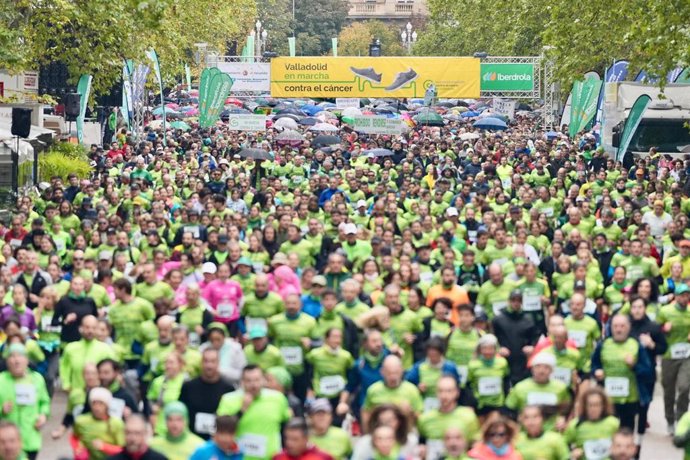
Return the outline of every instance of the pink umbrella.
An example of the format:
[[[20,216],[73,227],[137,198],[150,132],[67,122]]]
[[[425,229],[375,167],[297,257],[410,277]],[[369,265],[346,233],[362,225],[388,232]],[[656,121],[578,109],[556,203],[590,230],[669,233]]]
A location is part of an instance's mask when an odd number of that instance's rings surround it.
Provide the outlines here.
[[[175,103],[170,103],[166,104],[167,109],[168,108],[175,109],[179,108],[179,105]]]
[[[239,107],[243,107],[243,102],[238,99],[230,97],[225,100],[225,104],[231,104],[235,105]]]
[[[184,116],[188,117],[197,116],[199,115],[199,110],[196,108],[194,108],[185,112],[184,111]]]

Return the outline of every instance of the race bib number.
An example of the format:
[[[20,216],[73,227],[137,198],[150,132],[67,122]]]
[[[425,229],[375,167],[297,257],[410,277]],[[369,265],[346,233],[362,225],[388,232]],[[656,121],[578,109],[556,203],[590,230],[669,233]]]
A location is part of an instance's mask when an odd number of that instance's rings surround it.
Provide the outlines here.
[[[15,249],[21,246],[22,244],[22,240],[20,239],[11,239],[10,242],[10,246]]]
[[[492,304],[492,308],[495,316],[496,315],[497,315],[507,308],[509,302],[505,301],[497,301],[499,302],[493,302]]]
[[[198,239],[200,236],[200,234],[198,226],[185,226],[184,228],[184,232],[186,233],[190,233],[192,234],[194,239]]]
[[[267,439],[265,436],[252,434],[245,434],[239,439],[238,443],[243,453],[249,457],[266,458],[267,444]]]
[[[227,302],[223,302],[218,304],[217,309],[217,315],[221,318],[231,318],[235,312],[235,308],[234,304]]]
[[[587,336],[587,332],[580,330],[569,330],[568,335],[569,339],[573,341],[578,348],[583,348],[586,346]]]
[[[249,317],[245,318],[246,326],[247,331],[248,331],[256,327],[260,327],[264,330],[268,330],[268,324],[265,318],[256,318]]]
[[[155,357],[151,357],[150,362],[150,370],[152,373],[156,373],[160,360],[159,362],[159,358]]]
[[[501,394],[502,382],[500,377],[481,377],[478,382],[478,391],[480,396],[493,396]]]
[[[635,266],[629,266],[628,269],[627,276],[628,280],[634,281],[644,276],[644,272],[642,268],[643,267]]]
[[[549,218],[553,217],[554,213],[554,209],[551,207],[547,207],[549,208],[544,208],[542,209],[542,213],[548,218]]]
[[[338,375],[329,376],[321,377],[319,381],[319,390],[322,395],[331,396],[339,394],[345,387],[345,382],[342,376]]]
[[[190,346],[196,348],[200,346],[201,340],[200,335],[195,332],[189,332],[189,344]]]
[[[66,249],[66,245],[64,241],[59,239],[55,240],[55,245],[58,252],[61,252],[65,250]]]
[[[501,180],[502,186],[505,189],[510,189],[512,186],[512,179],[509,177],[508,177]]]
[[[420,278],[420,281],[427,283],[431,283],[433,280],[433,273],[431,272],[423,272],[419,274]]]
[[[468,374],[468,366],[466,366],[456,365],[456,370],[460,378],[460,386],[464,386],[466,382]]]
[[[124,413],[125,403],[123,399],[118,398],[114,398],[110,401],[108,412],[111,417],[118,418],[122,418]]]
[[[215,422],[216,418],[215,414],[209,413],[200,413],[195,414],[195,421],[194,428],[197,433],[206,434],[212,434],[215,430]]]
[[[428,412],[429,411],[438,409],[440,407],[440,403],[438,399],[439,398],[431,397],[425,397],[423,403],[423,408],[424,412]]]
[[[437,439],[431,440],[427,439],[426,444],[427,449],[426,450],[426,455],[425,460],[437,460],[443,457],[443,455],[445,452],[445,447],[442,439]]]
[[[690,343],[678,343],[671,346],[670,349],[671,359],[685,359],[690,357]]]
[[[15,400],[18,405],[28,406],[36,404],[36,390],[34,386],[30,384],[15,384]]]
[[[286,364],[289,365],[301,365],[303,361],[303,352],[302,347],[296,346],[294,347],[281,347],[280,350]]]
[[[584,442],[583,447],[584,452],[586,460],[602,460],[608,458],[611,445],[611,439],[603,438],[605,439],[589,440]]]
[[[555,406],[558,404],[558,400],[557,395],[553,393],[543,392],[529,392],[527,395],[527,405],[532,405]]]
[[[501,266],[505,265],[508,261],[508,259],[504,257],[505,258],[499,258],[494,260],[493,263],[495,263]]]
[[[468,239],[471,241],[469,242],[475,243],[477,240],[477,236],[478,232],[475,230],[469,230],[467,231]]]
[[[605,377],[605,389],[607,394],[611,397],[629,397],[629,392],[630,380],[626,377]]]
[[[539,295],[523,296],[523,301],[522,306],[524,311],[528,312],[541,311],[542,307],[541,301],[541,297]]]
[[[567,386],[571,386],[572,374],[572,369],[560,367],[556,367],[553,372],[552,376],[554,379],[563,383]]]

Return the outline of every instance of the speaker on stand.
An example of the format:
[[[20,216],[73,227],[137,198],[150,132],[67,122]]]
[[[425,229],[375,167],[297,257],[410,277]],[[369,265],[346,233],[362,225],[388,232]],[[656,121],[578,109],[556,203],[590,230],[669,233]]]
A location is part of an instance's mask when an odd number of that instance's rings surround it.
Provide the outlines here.
[[[17,194],[19,185],[18,169],[19,167],[19,139],[20,137],[25,139],[29,137],[31,126],[31,118],[32,110],[30,109],[13,107],[12,110],[12,115],[11,134],[15,136],[16,144],[16,149],[11,154],[11,179],[12,189],[15,195]],[[37,159],[34,155],[34,172],[36,172],[37,164]]]
[[[65,108],[65,118],[69,123],[69,135],[71,139],[71,123],[76,120],[80,113],[80,109],[81,95],[77,93],[68,93],[64,96],[63,100]]]

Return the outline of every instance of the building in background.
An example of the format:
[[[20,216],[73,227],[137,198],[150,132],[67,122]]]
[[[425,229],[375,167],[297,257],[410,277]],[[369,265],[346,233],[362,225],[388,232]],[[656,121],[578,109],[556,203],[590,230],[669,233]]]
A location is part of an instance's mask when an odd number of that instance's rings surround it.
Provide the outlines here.
[[[424,22],[428,15],[428,9],[426,4],[426,0],[349,0],[350,6],[348,17],[351,21],[376,20],[387,22],[392,22],[403,26],[408,22]]]

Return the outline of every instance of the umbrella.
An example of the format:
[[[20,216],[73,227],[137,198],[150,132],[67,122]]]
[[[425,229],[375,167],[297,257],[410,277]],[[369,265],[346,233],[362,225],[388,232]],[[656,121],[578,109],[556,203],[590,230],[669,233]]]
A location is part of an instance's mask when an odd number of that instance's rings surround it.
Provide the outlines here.
[[[363,152],[368,155],[372,154],[376,157],[382,157],[391,156],[394,154],[391,150],[383,148],[374,148],[376,149],[372,149],[366,150]]]
[[[335,103],[325,101],[318,104],[318,106],[322,108],[333,108],[337,107]]]
[[[306,104],[302,106],[301,105],[300,110],[310,116],[312,116],[319,112],[323,111],[322,107],[311,104]]]
[[[312,145],[317,148],[320,147],[338,144],[340,144],[342,141],[340,137],[332,135],[320,135],[315,137],[312,141]]]
[[[517,103],[516,110],[519,111],[532,111],[532,109],[528,104],[524,103],[519,103],[518,105]]]
[[[460,115],[464,118],[469,118],[476,117],[480,115],[479,113],[471,110],[469,110],[464,112]]]
[[[436,106],[440,107],[451,108],[457,106],[457,102],[451,101],[441,101],[437,103]]]
[[[445,124],[443,118],[438,114],[432,111],[426,111],[421,113],[414,117],[414,121],[421,125],[432,126],[444,126]]]
[[[241,108],[232,106],[235,108],[232,108],[225,110],[220,113],[220,119],[224,121],[227,121],[230,115],[237,114],[251,114],[251,111]]]
[[[191,130],[191,126],[185,122],[183,121],[175,121],[170,124],[170,126],[175,129],[180,129],[184,131],[188,131]]]
[[[550,131],[546,133],[546,137],[549,138],[555,138],[559,137],[560,133],[554,131]]]
[[[169,108],[159,107],[155,109],[152,112],[154,116],[161,116],[165,113],[166,117],[175,117],[180,116],[180,113],[173,110]]]
[[[298,126],[297,121],[291,118],[285,117],[286,118],[281,118],[276,121],[274,125],[276,128],[280,128],[296,130],[298,129]]]
[[[262,149],[252,148],[245,148],[239,152],[239,155],[244,158],[252,158],[258,160],[272,160],[271,155],[266,151]]]
[[[287,107],[277,112],[277,115],[284,115],[286,114],[295,115],[299,117],[303,117],[306,116],[305,112],[295,107]]]
[[[299,119],[299,124],[305,126],[313,126],[320,122],[318,119],[311,117],[307,117],[300,120]]]
[[[309,128],[309,130],[314,131],[333,132],[337,132],[338,128],[328,123],[318,123]]]
[[[481,138],[479,137],[481,136],[477,133],[464,133],[459,136],[461,140],[473,140]]]
[[[186,118],[197,116],[199,115],[199,111],[197,108],[193,108],[190,110],[188,110],[182,113],[182,115],[185,119]]]
[[[225,105],[234,105],[240,107],[244,106],[243,105],[243,102],[238,99],[230,97],[225,100]]]
[[[497,118],[487,117],[489,118],[484,118],[477,121],[472,126],[482,129],[493,130],[503,130],[507,129],[507,125],[504,121]]]
[[[342,117],[349,117],[358,116],[362,115],[362,111],[358,108],[352,107],[348,107],[343,110],[341,114]]]
[[[195,107],[190,105],[191,106],[184,106],[179,108],[178,111],[183,112],[188,112],[196,109]]]
[[[286,130],[280,134],[275,138],[278,144],[285,145],[299,146],[304,140],[304,136],[298,132],[293,130]]]
[[[302,117],[291,113],[282,113],[284,114],[279,114],[274,116],[273,119],[274,121],[285,118],[291,119],[295,121],[296,122],[303,118]]]
[[[315,117],[316,118],[320,120],[325,121],[329,119],[337,119],[336,115],[330,112],[323,111],[318,113]]]

